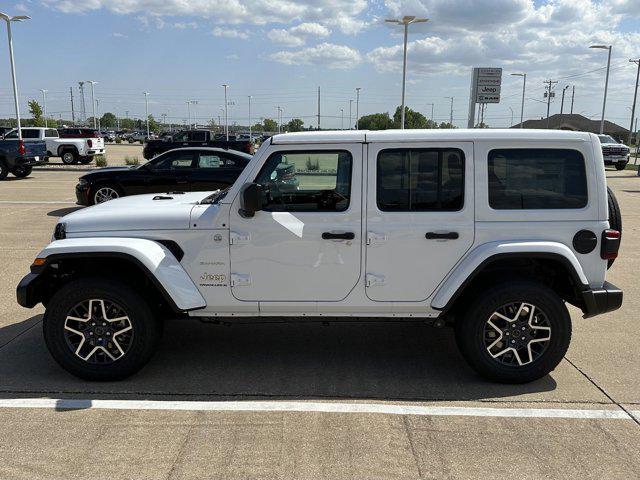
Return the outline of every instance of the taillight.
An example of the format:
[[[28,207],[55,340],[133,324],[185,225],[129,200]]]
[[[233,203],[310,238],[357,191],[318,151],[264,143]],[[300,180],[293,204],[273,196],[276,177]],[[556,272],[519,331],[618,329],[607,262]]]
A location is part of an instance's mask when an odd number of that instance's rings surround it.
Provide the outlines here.
[[[603,231],[602,235],[601,258],[607,260],[613,259],[617,258],[620,244],[621,234],[618,230],[608,229]]]
[[[26,155],[26,150],[25,145],[23,140],[19,140],[18,145],[18,153],[21,155]]]
[[[90,139],[88,140],[87,141],[88,147],[91,148],[92,148],[92,140]]]

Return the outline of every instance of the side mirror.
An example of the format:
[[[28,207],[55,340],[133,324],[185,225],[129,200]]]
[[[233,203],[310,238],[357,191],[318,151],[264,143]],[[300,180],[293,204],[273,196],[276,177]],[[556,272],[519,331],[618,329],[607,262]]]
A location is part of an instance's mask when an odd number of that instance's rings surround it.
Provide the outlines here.
[[[254,216],[255,212],[262,210],[263,189],[262,185],[255,183],[247,183],[242,188],[240,194],[240,207],[239,214],[244,218],[250,218]]]

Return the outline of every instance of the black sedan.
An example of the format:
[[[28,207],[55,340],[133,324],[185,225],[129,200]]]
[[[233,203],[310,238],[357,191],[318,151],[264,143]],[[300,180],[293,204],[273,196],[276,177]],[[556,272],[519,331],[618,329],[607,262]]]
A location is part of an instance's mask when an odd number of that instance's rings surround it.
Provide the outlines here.
[[[206,191],[226,188],[232,185],[251,159],[250,155],[232,150],[202,147],[176,149],[163,153],[141,166],[104,168],[92,172],[80,177],[76,190],[77,203],[81,205],[92,205],[124,196],[149,193],[160,193],[174,191]]]

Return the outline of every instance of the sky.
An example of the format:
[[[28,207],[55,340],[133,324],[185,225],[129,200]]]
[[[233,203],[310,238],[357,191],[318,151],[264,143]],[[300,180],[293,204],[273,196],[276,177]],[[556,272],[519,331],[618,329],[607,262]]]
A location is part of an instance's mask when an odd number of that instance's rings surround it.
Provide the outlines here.
[[[544,79],[558,80],[550,113],[560,113],[562,91],[567,86],[564,111],[569,112],[572,90],[575,85],[574,112],[596,119],[601,116],[607,51],[587,48],[593,44],[613,45],[606,117],[628,129],[637,67],[628,60],[640,57],[640,0],[563,0],[543,1],[521,0],[0,0],[0,11],[14,15],[30,15],[32,20],[12,25],[21,113],[28,117],[27,101],[36,98],[42,103],[41,89],[47,89],[49,116],[70,119],[69,87],[73,87],[77,110],[79,103],[78,81],[94,79],[99,114],[109,111],[123,117],[144,118],[145,112],[144,90],[149,92],[149,112],[159,119],[165,113],[168,121],[183,125],[187,119],[187,100],[196,101],[189,109],[201,124],[218,118],[224,106],[224,84],[229,84],[230,123],[248,124],[248,95],[252,95],[251,121],[277,117],[277,106],[283,108],[283,121],[301,117],[307,126],[317,126],[317,88],[321,87],[321,128],[348,128],[350,99],[354,121],[356,113],[356,88],[361,87],[359,113],[393,112],[401,100],[402,34],[398,27],[386,24],[383,19],[414,15],[430,19],[427,23],[410,26],[406,104],[430,118],[433,103],[433,117],[437,122],[448,121],[452,96],[454,125],[465,127],[472,67],[503,67],[502,102],[487,107],[485,121],[490,127],[507,127],[520,119],[522,79],[510,73],[528,73],[524,119],[545,117]],[[5,25],[0,28],[0,119],[14,115]],[[87,111],[92,113],[89,89],[85,93]]]

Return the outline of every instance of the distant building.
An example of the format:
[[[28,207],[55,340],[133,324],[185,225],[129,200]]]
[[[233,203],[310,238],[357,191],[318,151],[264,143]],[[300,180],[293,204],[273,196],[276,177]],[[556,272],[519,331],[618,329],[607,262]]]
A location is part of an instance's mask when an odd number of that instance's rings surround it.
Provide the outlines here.
[[[599,133],[600,129],[600,120],[593,120],[578,114],[556,114],[549,117],[548,122],[546,118],[542,118],[538,120],[527,120],[523,122],[523,128],[534,129],[554,129],[578,131],[584,131],[594,133]],[[604,125],[604,133],[610,135],[619,140],[626,140],[629,134],[629,130],[612,122],[605,120]],[[520,128],[520,123],[510,128]]]

